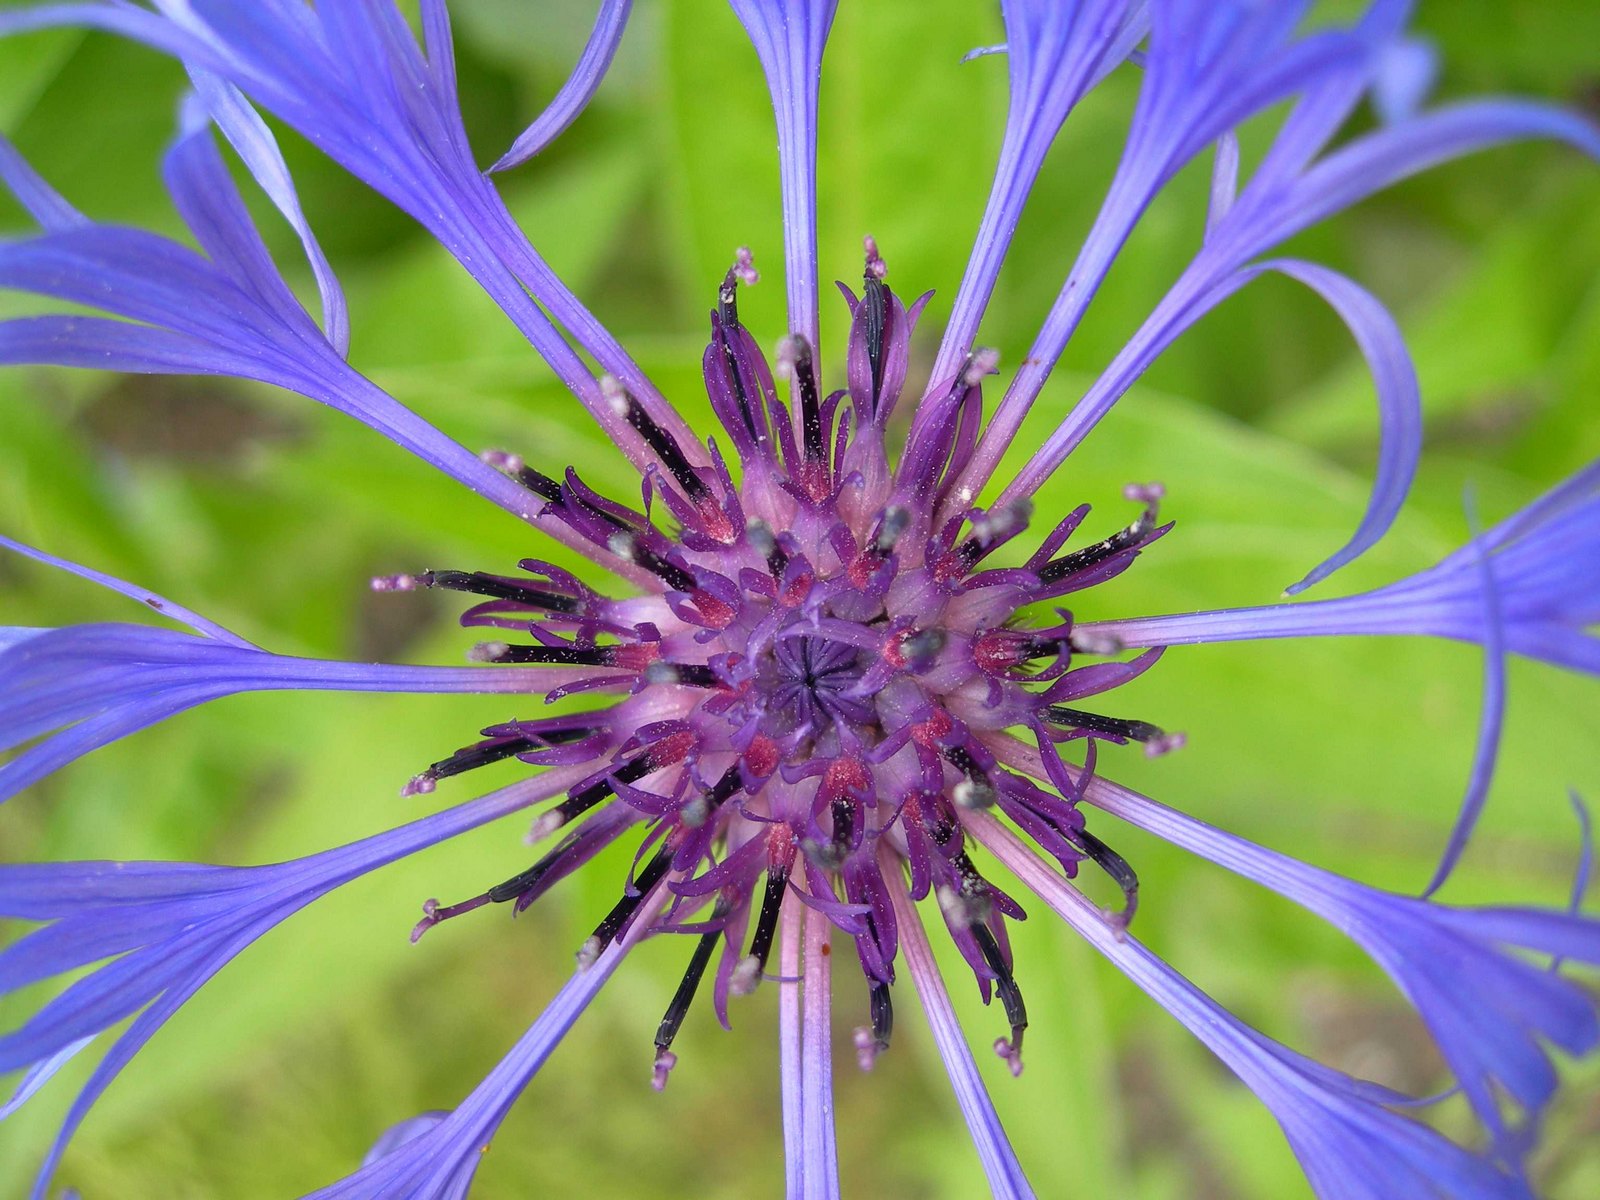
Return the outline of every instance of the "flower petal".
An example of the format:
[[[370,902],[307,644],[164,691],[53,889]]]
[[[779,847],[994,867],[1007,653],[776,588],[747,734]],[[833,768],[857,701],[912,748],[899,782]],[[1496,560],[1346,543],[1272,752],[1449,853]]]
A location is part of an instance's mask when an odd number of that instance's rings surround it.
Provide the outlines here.
[[[451,1114],[402,1141],[380,1157],[372,1157],[352,1175],[309,1194],[304,1200],[454,1200],[462,1193],[483,1153],[514,1102],[600,990],[650,922],[639,920],[620,942],[609,946],[592,965],[579,970],[563,987],[507,1055]]]
[[[237,89],[218,76],[198,68],[191,68],[191,77],[212,118],[249,169],[253,178],[297,233],[314,275],[322,302],[325,335],[341,357],[348,353],[350,333],[348,311],[342,288],[302,210],[296,190],[273,133]]]
[[[1290,637],[1364,635],[1436,636],[1487,645],[1491,637],[1482,597],[1482,576],[1475,557],[1479,546],[1490,558],[1507,651],[1591,674],[1600,674],[1600,640],[1588,631],[1600,618],[1600,464],[1598,460],[1428,570],[1373,591],[1337,599],[1084,623],[1084,635],[1106,636],[1127,647],[1205,643]]]
[[[1181,1023],[1256,1093],[1277,1119],[1318,1195],[1329,1200],[1391,1200],[1396,1196],[1446,1195],[1464,1200],[1532,1200],[1527,1188],[1489,1162],[1384,1106],[1405,1099],[1375,1085],[1354,1080],[1303,1057],[1245,1025],[1120,928],[1114,928],[1101,911],[1026,849],[1011,833],[985,813],[967,813],[963,818],[976,837],[1066,922]]]
[[[70,760],[195,705],[246,691],[295,690],[492,694],[545,692],[596,674],[593,668],[420,667],[297,658],[171,630],[129,625],[103,624],[68,627],[42,633],[0,651],[0,748],[10,748],[54,730],[63,731],[0,765],[0,802]]]
[[[953,377],[964,356],[972,350],[982,314],[990,298],[1025,203],[1055,137],[1077,103],[1128,56],[1149,28],[1148,5],[1140,0],[1005,0],[1001,7],[1007,37],[1005,49],[1010,78],[1010,97],[999,161],[968,264],[962,277],[930,379],[935,382]]]
[[[540,115],[515,141],[509,150],[490,168],[491,172],[503,171],[522,164],[540,153],[574,121],[593,97],[615,54],[631,11],[632,0],[602,0],[594,28],[574,69],[553,100]]]
[[[993,1194],[999,1200],[1029,1200],[1033,1194],[981,1078],[944,984],[919,916],[911,900],[898,864],[883,872],[897,918],[906,969],[913,982]]]
[[[785,241],[785,264],[790,332],[804,337],[816,356],[819,344],[819,310],[816,213],[817,110],[823,52],[837,6],[837,0],[730,0],[754,47],[768,82],[776,119]]]

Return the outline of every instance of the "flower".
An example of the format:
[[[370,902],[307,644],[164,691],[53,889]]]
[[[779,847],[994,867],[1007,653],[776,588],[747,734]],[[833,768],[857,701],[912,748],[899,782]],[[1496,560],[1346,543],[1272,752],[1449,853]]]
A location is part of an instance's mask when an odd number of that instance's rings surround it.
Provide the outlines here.
[[[42,1197],[77,1122],[132,1055],[213,973],[268,929],[349,880],[495,819],[539,805],[529,839],[560,838],[526,870],[449,904],[429,899],[412,936],[492,904],[522,910],[615,842],[636,847],[633,869],[578,954],[578,972],[501,1063],[454,1109],[396,1125],[327,1197],[460,1197],[507,1110],[634,944],[651,933],[686,934],[693,948],[655,1036],[654,1086],[667,1087],[678,1031],[710,975],[710,1006],[725,1025],[736,998],[776,978],[789,1194],[838,1195],[831,1089],[832,943],[848,938],[860,969],[857,1059],[866,1068],[891,1044],[898,965],[913,978],[995,1195],[1032,1194],[959,1030],[923,924],[934,911],[985,1000],[1004,1010],[995,1052],[1018,1074],[1029,1020],[1008,931],[1024,909],[985,872],[997,861],[1202,1040],[1272,1110],[1320,1195],[1529,1195],[1520,1158],[1554,1087],[1544,1044],[1581,1055],[1600,1040],[1591,1002],[1571,981],[1507,949],[1600,965],[1600,925],[1574,912],[1458,908],[1380,891],[1274,854],[1108,782],[1131,743],[1156,756],[1183,744],[1110,696],[1181,642],[1348,632],[1446,636],[1484,645],[1489,683],[1478,769],[1431,894],[1466,845],[1492,771],[1506,650],[1593,673],[1595,467],[1427,571],[1357,598],[1087,624],[1053,603],[1118,577],[1169,533],[1157,484],[1130,485],[1131,520],[1080,538],[1090,510],[1037,514],[1033,496],[1160,353],[1203,314],[1268,270],[1319,294],[1352,331],[1379,393],[1381,449],[1368,511],[1349,540],[1290,590],[1315,584],[1378,542],[1401,510],[1421,447],[1418,384],[1397,325],[1371,293],[1325,266],[1271,255],[1292,235],[1427,165],[1518,137],[1556,137],[1600,157],[1600,134],[1576,116],[1529,103],[1489,100],[1421,111],[1428,57],[1404,37],[1405,4],[1375,0],[1353,25],[1302,33],[1303,2],[1003,2],[1011,92],[1002,153],[977,241],[925,387],[913,389],[911,340],[928,299],[896,295],[881,248],[868,237],[839,372],[822,353],[816,230],[817,107],[832,0],[733,0],[772,90],[783,204],[788,327],[770,360],[740,314],[740,293],[758,280],[753,254],[740,248],[717,289],[701,374],[719,429],[695,430],[539,256],[469,152],[443,0],[421,4],[421,39],[386,0],[263,3],[158,0],[152,10],[122,3],[49,4],[0,14],[0,34],[53,24],[98,25],[177,56],[193,81],[164,177],[198,250],[153,233],[88,221],[1,141],[0,172],[40,231],[0,247],[0,285],[96,310],[0,321],[0,362],[236,376],[286,388],[355,417],[614,577],[605,588],[540,557],[510,575],[466,568],[415,570],[373,580],[381,593],[440,590],[474,598],[461,623],[486,633],[459,670],[329,662],[280,656],[141,588],[7,540],[6,545],[135,598],[191,632],[121,624],[6,631],[0,643],[0,709],[16,756],[0,768],[0,799],[96,747],[219,696],[264,688],[506,693],[585,703],[505,722],[413,775],[406,796],[508,758],[542,769],[524,782],[340,848],[268,867],[92,862],[0,867],[0,913],[42,925],[0,952],[3,991],[94,967],[0,1042],[0,1070],[25,1070],[12,1110],[115,1023],[134,1018],[93,1073],[37,1177]],[[641,474],[638,505],[593,488],[579,472],[503,450],[474,455],[429,426],[347,362],[350,316],[258,104],[419,221],[481,284]],[[1349,934],[1416,1005],[1491,1140],[1480,1153],[1404,1116],[1410,1098],[1322,1066],[1236,1020],[1132,937],[1139,877],[1096,828],[1104,809],[1291,898]],[[1118,68],[1143,71],[1129,139],[1102,209],[1032,348],[985,422],[982,392],[1001,364],[976,338],[1019,214],[1057,132],[1085,93]],[[1214,146],[1214,176],[1203,244],[1120,354],[1011,479],[986,499],[1002,457],[1142,213],[1184,166]],[[495,167],[525,162],[570,124],[610,63],[631,5],[606,1],[573,80]],[[279,274],[220,153],[215,130],[301,239],[322,301],[320,326]],[[1237,127],[1290,101],[1268,153],[1241,183]],[[1084,863],[1109,875],[1124,899],[1108,914],[1072,886]],[[1389,123],[1329,148],[1358,102],[1370,94]]]

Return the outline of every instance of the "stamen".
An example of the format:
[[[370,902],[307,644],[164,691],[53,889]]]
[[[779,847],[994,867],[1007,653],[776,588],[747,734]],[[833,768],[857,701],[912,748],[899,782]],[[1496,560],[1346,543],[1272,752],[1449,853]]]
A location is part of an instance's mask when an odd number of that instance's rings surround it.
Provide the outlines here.
[[[769,868],[761,907],[749,954],[735,967],[731,989],[737,994],[747,994],[755,989],[765,970],[775,935],[778,919],[788,882],[788,872]]]
[[[430,570],[415,577],[415,583],[425,588],[441,588],[506,600],[552,612],[571,614],[579,611],[581,603],[573,598],[523,584],[518,581],[479,572],[466,572],[455,570],[434,571]]]
[[[1152,724],[1143,721],[1100,715],[1061,705],[1049,705],[1044,710],[1045,718],[1053,723],[1071,728],[1139,742],[1148,742],[1165,737],[1164,731]]]
[[[520,455],[496,450],[485,450],[480,455],[480,460],[517,480],[526,489],[553,503],[560,502],[561,490],[559,483],[528,466]]]
[[[412,778],[401,791],[402,797],[432,793],[437,781],[506,759],[540,746],[541,739],[526,735],[504,735],[492,737],[461,749],[451,755],[435,762]]]
[[[995,1052],[1006,1061],[1013,1076],[1019,1076],[1022,1070],[1021,1054],[1023,1038],[1028,1022],[1024,1001],[1010,967],[1006,962],[992,931],[985,923],[972,926],[972,932],[986,963],[996,976],[996,989],[1011,1027],[1011,1038],[998,1038],[994,1044]]]
[[[1046,564],[1038,573],[1041,582],[1047,584],[1054,583],[1095,566],[1136,545],[1149,535],[1153,528],[1155,519],[1153,509],[1146,509],[1133,523],[1098,543],[1067,554]]]
[[[617,654],[623,647],[609,645],[585,647],[564,644],[554,646],[487,642],[478,644],[468,655],[475,661],[505,664],[562,665],[602,667],[616,665]]]
[[[807,462],[819,463],[823,461],[826,449],[818,388],[812,352],[809,344],[804,337],[796,334],[790,337],[792,361],[791,368],[794,386],[799,397],[802,420],[804,457]]]
[[[720,936],[720,931],[713,930],[700,935],[688,966],[663,1016],[655,1038],[656,1056],[652,1082],[657,1092],[665,1089],[668,1073],[676,1062],[676,1056],[671,1052],[670,1047],[686,1017]],[[718,912],[722,912],[723,906],[719,904]]]
[[[1097,837],[1082,828],[1069,835],[1069,839],[1079,846],[1117,885],[1123,893],[1124,903],[1122,911],[1108,915],[1120,929],[1127,929],[1137,910],[1139,883],[1137,875],[1129,863]]]
[[[651,419],[634,397],[623,389],[620,393],[620,402],[626,421],[641,437],[656,455],[662,465],[684,490],[690,499],[698,501],[709,498],[709,489],[688,461],[675,439]]]
[[[663,844],[633,880],[631,890],[627,890],[580,948],[577,955],[580,966],[587,967],[595,962],[608,944],[616,940],[645,899],[663,879],[669,869],[673,855],[673,847]]]

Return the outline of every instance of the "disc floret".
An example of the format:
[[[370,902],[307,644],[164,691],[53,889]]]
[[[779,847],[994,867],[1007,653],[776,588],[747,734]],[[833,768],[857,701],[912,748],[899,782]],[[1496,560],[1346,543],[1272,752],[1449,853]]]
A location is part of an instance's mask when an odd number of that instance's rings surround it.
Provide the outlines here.
[[[455,906],[429,904],[418,930],[491,902],[526,906],[609,844],[630,834],[643,838],[624,893],[578,952],[587,963],[638,920],[696,937],[688,968],[657,1033],[656,1086],[677,1060],[670,1046],[714,957],[714,1008],[726,1024],[730,996],[753,990],[765,975],[784,904],[818,908],[853,942],[867,986],[869,1023],[856,1037],[863,1066],[889,1044],[897,928],[884,871],[905,871],[913,899],[932,897],[986,1000],[998,995],[1011,1029],[995,1048],[1018,1071],[1027,1013],[1013,971],[1006,921],[1025,915],[971,860],[963,814],[995,807],[1074,876],[1084,858],[1108,870],[1128,899],[1117,920],[1131,918],[1138,880],[1125,862],[1087,829],[1077,803],[1083,781],[1063,761],[1062,746],[1082,741],[1089,771],[1099,742],[1174,745],[1155,725],[1078,707],[1149,668],[1159,653],[1079,664],[1119,649],[1077,638],[1070,613],[1058,608],[1041,624],[1035,606],[1114,578],[1170,526],[1157,524],[1158,487],[1128,489],[1142,509],[1129,525],[1095,544],[1064,550],[1089,510],[1083,505],[1055,524],[1026,559],[1002,551],[1027,532],[1034,514],[1026,501],[988,509],[957,502],[957,516],[935,523],[977,442],[984,379],[996,371],[996,355],[979,349],[925,393],[933,417],[891,465],[884,432],[906,382],[911,334],[927,296],[906,306],[887,284],[885,265],[870,240],[860,296],[840,285],[852,313],[844,388],[822,395],[812,346],[793,333],[779,343],[776,375],[737,313],[738,288],[755,274],[745,251],[720,287],[703,364],[706,389],[728,445],[682,446],[613,380],[605,383],[608,400],[653,452],[639,509],[596,494],[570,468],[558,483],[509,453],[488,456],[543,501],[541,517],[603,550],[647,583],[639,596],[609,598],[549,563],[524,559],[519,577],[440,569],[375,581],[381,589],[444,588],[483,597],[461,621],[503,633],[472,651],[482,661],[551,665],[573,673],[547,692],[552,701],[580,691],[611,695],[610,707],[486,728],[483,739],[417,774],[406,791],[430,791],[438,780],[507,757],[543,765],[593,762],[594,771],[534,821],[533,837],[567,833],[529,869]],[[1020,732],[1035,742],[1055,791],[1001,765]]]

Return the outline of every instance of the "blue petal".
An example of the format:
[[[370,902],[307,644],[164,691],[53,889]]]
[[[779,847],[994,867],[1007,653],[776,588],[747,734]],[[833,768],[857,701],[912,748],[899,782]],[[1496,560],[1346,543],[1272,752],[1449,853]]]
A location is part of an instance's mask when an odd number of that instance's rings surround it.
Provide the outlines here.
[[[4,135],[0,133],[0,179],[11,191],[42,228],[49,230],[69,229],[87,224],[87,219],[73,207],[40,176]]]
[[[153,611],[178,621],[199,633],[234,646],[253,649],[253,644],[229,630],[192,611],[148,590],[91,568],[50,554],[0,534],[0,546],[39,562],[61,569],[132,599]],[[0,651],[5,650],[10,643],[0,639]],[[35,636],[48,632],[44,630],[28,631]]]
[[[1581,672],[1600,675],[1600,641],[1588,629],[1600,619],[1600,464],[1599,460],[1429,569],[1374,591],[1338,599],[1089,623],[1084,632],[1110,636],[1129,647],[1193,644],[1273,638],[1367,634],[1444,637],[1486,645],[1492,635],[1485,620],[1481,574],[1475,557],[1480,546],[1490,554],[1507,651]]]
[[[1105,914],[986,813],[963,815],[972,834],[1073,928],[1188,1029],[1256,1094],[1278,1121],[1318,1195],[1328,1200],[1392,1200],[1396,1197],[1442,1195],[1461,1200],[1533,1200],[1521,1183],[1489,1162],[1386,1106],[1405,1099],[1373,1084],[1351,1079],[1272,1041],[1240,1021],[1134,939],[1105,919]]]
[[[1027,198],[1059,130],[1077,103],[1130,53],[1149,28],[1147,5],[1126,0],[1007,0],[1002,5],[1011,88],[1003,142],[989,197],[930,378],[934,382],[952,377],[966,353],[970,351]]]
[[[292,180],[272,132],[238,90],[217,76],[194,67],[189,73],[213,120],[239,154],[259,186],[294,229],[300,239],[318,286],[324,315],[325,334],[340,356],[347,355],[350,335],[348,311],[342,289],[303,212]],[[281,279],[268,258],[264,283],[269,287],[281,287]],[[246,216],[245,225],[253,231]]]
[[[1290,595],[1304,590],[1362,554],[1386,534],[1403,505],[1420,460],[1423,431],[1420,389],[1411,358],[1398,325],[1380,302],[1353,281],[1318,264],[1279,258],[1252,268],[1251,275],[1262,269],[1274,270],[1300,281],[1323,297],[1348,326],[1366,360],[1377,393],[1380,418],[1379,462],[1366,513],[1348,544],[1287,589]]]
[[[484,667],[453,668],[351,663],[291,657],[170,630],[120,624],[80,625],[39,634],[0,651],[0,748],[15,746],[54,730],[65,730],[0,765],[0,801],[78,756],[198,704],[241,692],[267,690],[322,690],[445,693],[541,692],[565,682],[569,673]]]
[[[348,1177],[311,1193],[305,1200],[454,1200],[463,1194],[486,1147],[509,1109],[622,960],[634,939],[625,937],[623,945],[610,945],[597,961],[570,979],[508,1054],[452,1113],[421,1130],[414,1127],[382,1156],[369,1155],[365,1165]]]
[[[1578,985],[1507,951],[1509,946],[1600,965],[1600,921],[1564,912],[1499,908],[1457,909],[1373,889],[1277,854],[1102,779],[1093,779],[1085,791],[1090,802],[1150,832],[1275,891],[1328,920],[1365,949],[1416,1007],[1479,1115],[1503,1146],[1508,1143],[1493,1085],[1498,1081],[1533,1119],[1552,1094],[1556,1082],[1542,1043],[1549,1041],[1576,1055],[1600,1045],[1600,1027],[1593,1002]]]
[[[785,246],[785,270],[790,331],[804,337],[815,353],[819,343],[816,207],[817,110],[822,56],[837,6],[837,0],[729,0],[754,46],[767,80],[776,118]]]
[[[10,1100],[0,1106],[0,1122],[11,1116],[73,1057],[92,1042],[92,1036],[70,1044],[48,1058],[38,1063],[27,1072],[16,1088]]]
[[[1423,893],[1425,898],[1434,894],[1449,877],[1463,852],[1486,803],[1497,763],[1506,707],[1507,671],[1504,622],[1494,570],[1486,548],[1479,547],[1477,566],[1482,583],[1485,668],[1479,731],[1468,784],[1460,810],[1435,875]],[[1476,526],[1476,518],[1469,512],[1471,523]]]
[[[0,245],[0,286],[57,298],[166,328],[219,347],[273,348],[271,324],[263,321],[264,313],[250,297],[196,252],[155,234],[136,229],[91,225]]]
[[[602,0],[594,28],[572,73],[546,109],[515,141],[509,150],[489,169],[493,172],[503,171],[524,163],[542,151],[574,121],[593,97],[615,54],[632,7],[632,0]]]

